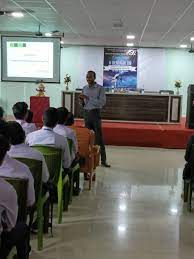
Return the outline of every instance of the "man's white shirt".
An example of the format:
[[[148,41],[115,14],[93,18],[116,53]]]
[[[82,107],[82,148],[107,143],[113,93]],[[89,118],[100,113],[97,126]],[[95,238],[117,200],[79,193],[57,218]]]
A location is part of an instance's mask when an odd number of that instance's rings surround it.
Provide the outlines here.
[[[35,198],[34,181],[33,177],[28,167],[24,164],[12,158],[8,155],[6,155],[3,163],[0,167],[0,176],[15,178],[28,179],[27,201],[27,206],[32,206],[35,202]]]
[[[52,128],[46,127],[44,126],[43,128],[37,131],[31,133],[27,135],[26,139],[26,143],[30,146],[39,145],[45,145],[52,146],[57,148],[61,148],[64,152],[64,156],[63,164],[64,168],[69,168],[71,165],[72,161],[69,148],[68,142],[66,138],[54,132]]]
[[[40,152],[36,150],[31,147],[30,147],[26,144],[22,143],[24,144],[12,145],[9,152],[8,153],[9,156],[17,158],[24,158],[33,159],[37,160],[42,161],[42,180],[45,184],[49,179],[49,174],[48,170],[44,157],[41,152]]]
[[[26,136],[30,133],[36,131],[37,129],[34,123],[28,123],[24,120],[16,120],[16,122],[20,124],[25,132]]]

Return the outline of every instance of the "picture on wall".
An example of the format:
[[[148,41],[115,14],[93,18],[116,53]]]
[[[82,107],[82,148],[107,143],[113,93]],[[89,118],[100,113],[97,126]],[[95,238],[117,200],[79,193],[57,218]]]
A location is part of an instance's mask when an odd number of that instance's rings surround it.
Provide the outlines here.
[[[103,82],[103,86],[109,88],[127,88],[133,90],[137,89],[137,71],[138,53],[137,49],[121,48],[104,48],[104,65]]]

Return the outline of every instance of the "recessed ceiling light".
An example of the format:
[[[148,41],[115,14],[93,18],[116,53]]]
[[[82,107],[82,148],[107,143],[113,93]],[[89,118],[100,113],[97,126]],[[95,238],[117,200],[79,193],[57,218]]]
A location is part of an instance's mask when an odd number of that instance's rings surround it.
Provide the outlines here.
[[[187,45],[186,44],[182,44],[181,43],[180,48],[187,48]]]
[[[194,37],[192,37],[191,36],[190,41],[194,41]]]
[[[20,18],[24,17],[24,14],[21,12],[12,12],[11,15],[16,18]]]
[[[133,35],[127,35],[127,39],[131,39],[131,40],[135,39],[135,36]]]
[[[52,35],[52,33],[48,32],[46,32],[45,35],[47,37],[51,37]]]
[[[134,46],[134,43],[127,43],[127,46],[130,47]]]

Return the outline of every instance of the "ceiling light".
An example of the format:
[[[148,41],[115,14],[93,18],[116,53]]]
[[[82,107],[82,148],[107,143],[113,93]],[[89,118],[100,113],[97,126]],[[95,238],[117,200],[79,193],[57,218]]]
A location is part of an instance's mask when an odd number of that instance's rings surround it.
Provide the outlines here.
[[[12,12],[11,15],[16,18],[20,18],[24,17],[24,14],[21,12]]]
[[[187,48],[187,45],[186,44],[182,44],[181,43],[180,48]]]
[[[118,232],[121,233],[125,233],[126,231],[126,226],[124,225],[119,225],[118,228]]]
[[[47,37],[51,37],[52,35],[52,33],[48,32],[46,32],[45,35]]]
[[[134,45],[134,43],[127,43],[128,48],[129,47],[133,47]]]
[[[120,204],[119,209],[121,212],[125,212],[127,208],[126,204],[122,203],[124,204]]]
[[[190,41],[194,41],[194,37],[192,37],[191,36]]]
[[[64,44],[64,41],[62,40],[61,39],[60,44]]]
[[[133,35],[127,35],[127,39],[131,39],[131,40],[135,39],[135,36]]]

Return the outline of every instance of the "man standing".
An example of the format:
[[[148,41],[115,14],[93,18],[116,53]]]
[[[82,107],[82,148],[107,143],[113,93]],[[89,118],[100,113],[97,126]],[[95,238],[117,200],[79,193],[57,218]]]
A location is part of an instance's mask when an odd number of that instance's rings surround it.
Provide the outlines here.
[[[103,139],[101,123],[101,110],[106,103],[106,97],[105,93],[104,88],[95,82],[96,77],[96,73],[93,71],[88,71],[86,78],[88,85],[84,86],[82,94],[81,93],[79,97],[84,110],[84,112],[85,126],[90,129],[94,131],[96,136],[96,144],[100,146],[101,154],[101,162],[102,166],[106,167],[110,167],[111,166],[107,164],[106,157],[106,152],[104,143]]]

